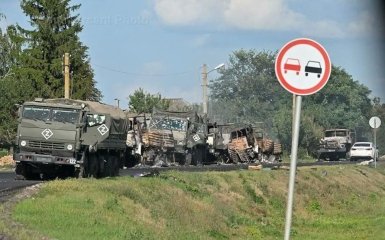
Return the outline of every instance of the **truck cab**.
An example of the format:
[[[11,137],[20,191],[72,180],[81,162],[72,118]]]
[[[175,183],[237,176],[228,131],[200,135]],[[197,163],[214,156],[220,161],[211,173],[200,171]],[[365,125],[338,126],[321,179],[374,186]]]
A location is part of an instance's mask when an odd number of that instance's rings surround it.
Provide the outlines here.
[[[318,152],[318,160],[325,160],[336,161],[342,158],[346,159],[351,147],[355,141],[355,132],[349,129],[327,129],[324,133],[324,137],[320,141],[320,146]]]

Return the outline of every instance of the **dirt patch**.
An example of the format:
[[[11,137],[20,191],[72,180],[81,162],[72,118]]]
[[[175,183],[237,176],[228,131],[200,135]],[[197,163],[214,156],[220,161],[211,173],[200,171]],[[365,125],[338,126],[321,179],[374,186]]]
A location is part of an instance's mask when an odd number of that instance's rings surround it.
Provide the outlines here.
[[[6,155],[8,156],[1,157],[0,160],[0,167],[9,166],[14,166],[15,164],[14,159],[13,161],[13,156],[11,155]]]

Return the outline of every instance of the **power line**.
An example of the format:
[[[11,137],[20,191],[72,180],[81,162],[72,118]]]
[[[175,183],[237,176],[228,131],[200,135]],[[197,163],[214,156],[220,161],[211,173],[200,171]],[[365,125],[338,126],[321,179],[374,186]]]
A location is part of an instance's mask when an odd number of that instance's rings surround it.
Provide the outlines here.
[[[108,67],[103,66],[98,64],[91,64],[93,65],[106,70],[123,74],[130,75],[141,76],[158,77],[176,76],[181,75],[185,75],[193,72],[195,71],[187,71],[174,73],[160,74],[155,74],[137,73],[124,71]]]

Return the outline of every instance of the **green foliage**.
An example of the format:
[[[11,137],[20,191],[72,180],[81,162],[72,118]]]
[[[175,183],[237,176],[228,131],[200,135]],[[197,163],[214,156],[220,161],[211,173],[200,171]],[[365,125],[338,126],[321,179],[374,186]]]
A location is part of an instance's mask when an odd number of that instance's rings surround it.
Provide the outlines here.
[[[141,88],[137,89],[133,94],[128,97],[129,103],[129,110],[136,113],[151,113],[154,107],[155,108],[162,110],[167,110],[170,104],[170,101],[166,99],[162,98],[160,94],[151,94],[147,92],[146,92]]]
[[[212,104],[214,113],[212,114],[221,116],[224,121],[229,122],[259,122],[264,121],[268,126],[272,126],[273,114],[284,103],[285,99],[291,96],[281,87],[276,79],[274,69],[274,55],[270,52],[256,52],[252,50],[240,50],[235,52],[230,56],[229,63],[229,67],[225,70],[221,71],[221,76],[210,84]]]
[[[291,145],[292,123],[292,95],[282,88],[276,78],[274,70],[275,54],[266,51],[258,52],[251,50],[240,50],[234,52],[230,57],[229,68],[221,72],[221,76],[210,85],[213,110],[211,118],[216,120],[220,119],[225,122],[246,122],[250,123],[265,122],[267,129],[271,136],[278,138],[286,149],[290,149]],[[328,128],[350,128],[358,131],[358,136],[368,133],[367,122],[372,110],[371,100],[369,96],[371,92],[367,87],[357,82],[342,68],[333,66],[329,82],[320,92],[303,98],[299,145],[302,149],[300,157],[304,158],[315,155],[319,142],[324,130]]]
[[[35,92],[34,96],[48,98],[63,97],[64,91],[64,87],[62,62],[63,54],[67,52],[71,54],[70,61],[70,68],[72,73],[72,98],[87,100],[100,100],[101,96],[100,91],[95,87],[96,83],[93,77],[93,71],[90,65],[87,53],[88,48],[80,42],[78,35],[82,30],[82,26],[78,15],[72,15],[72,13],[80,8],[80,4],[70,6],[70,0],[21,0],[21,7],[24,13],[30,18],[30,22],[33,29],[29,30],[23,28],[18,25],[17,29],[23,40],[26,47],[24,49],[19,59],[19,63],[15,70],[15,74],[21,78],[31,78]]]
[[[0,149],[0,158],[8,155],[9,154],[8,150],[4,149]]]

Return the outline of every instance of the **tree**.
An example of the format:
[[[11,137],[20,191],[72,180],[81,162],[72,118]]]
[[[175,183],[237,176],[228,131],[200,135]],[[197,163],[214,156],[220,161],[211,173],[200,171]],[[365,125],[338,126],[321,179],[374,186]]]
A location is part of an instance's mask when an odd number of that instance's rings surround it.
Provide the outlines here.
[[[220,113],[228,118],[233,115],[233,121],[244,121],[249,122],[258,121],[256,122],[265,121],[268,126],[272,127],[272,116],[277,111],[278,107],[285,103],[285,98],[290,98],[290,95],[281,87],[276,79],[274,70],[275,54],[266,51],[256,52],[253,50],[240,50],[235,52],[230,57],[230,63],[228,68],[221,72],[221,76],[210,84],[213,109],[217,104],[222,109],[231,111],[228,113]]]
[[[151,113],[154,107],[159,109],[162,110],[167,110],[171,102],[166,99],[162,98],[160,94],[151,94],[146,92],[141,88],[137,89],[133,94],[128,97],[129,103],[129,110],[136,113]]]
[[[63,97],[64,91],[63,71],[62,62],[63,54],[67,52],[71,54],[72,90],[72,98],[87,100],[100,100],[102,96],[100,91],[96,88],[96,84],[87,53],[88,48],[80,42],[78,35],[82,30],[82,26],[78,15],[71,14],[80,8],[80,4],[70,6],[70,0],[21,0],[21,6],[22,10],[30,19],[32,30],[28,30],[21,27],[17,26],[18,33],[20,33],[24,42],[25,47],[21,55],[18,60],[18,65],[14,72],[21,79],[30,79],[35,92],[32,97],[40,96],[38,97],[50,98]]]
[[[10,147],[14,138],[17,122],[15,121],[17,113],[17,108],[14,104],[18,103],[24,94],[30,91],[30,86],[24,84],[19,82],[15,81],[15,76],[12,70],[16,63],[21,51],[21,45],[20,41],[12,41],[15,31],[15,26],[8,26],[5,32],[0,29],[0,105],[0,145],[3,147]],[[6,17],[0,13],[0,19]],[[24,85],[26,87],[25,91],[22,91]]]

